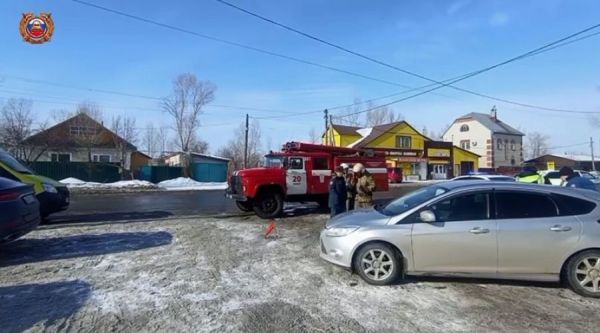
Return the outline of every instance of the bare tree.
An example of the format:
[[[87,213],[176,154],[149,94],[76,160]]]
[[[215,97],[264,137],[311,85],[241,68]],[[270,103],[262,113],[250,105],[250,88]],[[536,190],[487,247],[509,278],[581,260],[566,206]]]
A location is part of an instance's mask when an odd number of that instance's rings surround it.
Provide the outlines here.
[[[117,116],[112,118],[111,129],[115,135],[113,137],[113,141],[119,155],[119,167],[124,179],[126,175],[125,172],[130,170],[130,157],[126,154],[132,150],[131,145],[135,144],[137,140],[137,131],[135,127],[136,122],[135,118],[127,116]]]
[[[47,145],[42,147],[38,147],[27,144],[25,139],[36,132],[32,110],[33,102],[28,99],[18,98],[20,99],[11,98],[0,108],[0,145],[6,149],[19,159],[30,162],[38,159],[47,149]],[[38,125],[38,131],[42,130],[46,127],[46,123],[42,123]]]
[[[219,150],[218,155],[230,159],[232,163],[234,170],[242,169],[244,160],[244,137],[245,125],[243,122],[238,129],[234,133],[234,138],[229,141],[226,146]],[[261,144],[261,132],[259,124],[257,120],[254,120],[250,125],[248,139],[248,167],[257,167],[262,159]]]
[[[542,134],[538,132],[531,132],[526,135],[527,142],[525,146],[525,151],[526,159],[530,159],[538,157],[544,155],[548,153],[548,136]]]
[[[273,149],[273,145],[271,136],[267,136],[266,138],[265,145],[265,150],[269,151]]]
[[[160,155],[162,155],[171,150],[169,146],[168,147],[169,137],[169,128],[163,126],[158,129],[159,137],[159,143]]]
[[[309,139],[311,143],[319,143],[319,137],[314,127],[312,127],[309,132]]]
[[[160,148],[160,141],[159,132],[154,126],[151,122],[148,122],[146,127],[142,135],[142,144],[145,151],[148,155],[154,158],[158,157]]]
[[[400,121],[404,118],[401,114],[397,113],[392,109],[386,106],[376,107],[370,100],[367,104],[367,109],[370,110],[366,112],[366,126],[370,127],[398,121]]]
[[[199,81],[194,74],[180,74],[173,82],[173,95],[162,100],[162,108],[172,117],[176,134],[178,148],[185,152],[189,152],[191,143],[196,139],[196,133],[200,125],[200,116],[203,112],[202,108],[206,105],[214,100],[214,95],[216,88],[214,84],[208,81]]]
[[[345,108],[343,112],[338,116],[334,118],[336,122],[342,124],[352,126],[361,127],[361,114],[363,103],[360,98],[355,98],[353,104]]]
[[[208,153],[209,149],[209,143],[200,139],[194,139],[190,144],[190,151],[202,154]]]

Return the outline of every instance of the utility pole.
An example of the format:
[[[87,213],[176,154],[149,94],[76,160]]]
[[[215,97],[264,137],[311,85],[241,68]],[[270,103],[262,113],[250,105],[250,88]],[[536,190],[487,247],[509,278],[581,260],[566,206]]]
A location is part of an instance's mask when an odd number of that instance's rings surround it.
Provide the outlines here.
[[[591,157],[592,167],[592,171],[596,171],[594,158],[594,154],[593,139],[594,138],[590,137],[590,141]]]
[[[329,145],[330,139],[330,133],[328,133],[329,126],[328,124],[329,120],[328,111],[326,108],[324,111],[325,129],[325,145]]]
[[[329,124],[332,130],[330,131],[331,145],[333,146],[337,145],[335,143],[335,137],[333,132],[333,128],[332,115],[329,115]]]
[[[244,154],[244,160],[243,167],[246,168],[247,168],[248,158],[248,142],[249,122],[249,116],[250,115],[246,114],[245,129],[245,135]]]

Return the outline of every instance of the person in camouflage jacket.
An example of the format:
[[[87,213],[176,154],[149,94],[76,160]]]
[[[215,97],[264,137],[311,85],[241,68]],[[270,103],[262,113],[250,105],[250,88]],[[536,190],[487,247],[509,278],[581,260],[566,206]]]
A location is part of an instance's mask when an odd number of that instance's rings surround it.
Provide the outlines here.
[[[353,168],[353,172],[357,175],[358,179],[356,186],[357,192],[357,199],[359,208],[369,208],[373,206],[373,192],[375,191],[376,187],[375,181],[373,177],[365,168],[361,163],[357,163]]]

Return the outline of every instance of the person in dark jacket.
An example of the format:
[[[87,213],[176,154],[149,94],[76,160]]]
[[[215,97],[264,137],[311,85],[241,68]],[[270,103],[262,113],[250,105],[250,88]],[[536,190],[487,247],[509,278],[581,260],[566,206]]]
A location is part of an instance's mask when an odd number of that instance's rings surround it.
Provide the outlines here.
[[[597,187],[592,183],[589,179],[581,177],[578,173],[575,173],[573,169],[569,167],[565,166],[560,169],[559,174],[564,183],[566,181],[566,187],[571,187],[591,190],[598,191]]]
[[[329,207],[331,210],[331,218],[346,211],[347,189],[346,184],[346,180],[344,176],[344,171],[341,166],[336,168],[335,172],[335,176],[331,180],[329,186]]]
[[[347,193],[347,210],[349,211],[354,210],[355,203],[356,197],[357,192],[356,187],[357,180],[353,173],[350,169],[348,164],[342,162],[341,167],[343,168],[346,181]]]

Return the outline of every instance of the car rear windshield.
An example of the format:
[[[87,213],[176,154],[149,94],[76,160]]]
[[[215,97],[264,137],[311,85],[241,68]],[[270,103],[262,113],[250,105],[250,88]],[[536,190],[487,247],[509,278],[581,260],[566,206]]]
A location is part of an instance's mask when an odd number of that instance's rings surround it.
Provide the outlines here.
[[[2,152],[0,150],[0,161],[5,164],[10,168],[20,173],[31,174],[33,174],[33,172],[14,158],[10,155],[8,153]]]
[[[552,194],[552,198],[554,199],[558,206],[559,210],[561,216],[576,215],[583,215],[589,213],[596,208],[596,204],[587,200],[576,198],[569,196],[556,194]]]
[[[380,212],[385,215],[389,216],[393,216],[401,214],[421,204],[447,192],[447,189],[437,185],[433,185],[412,192],[400,198],[393,201],[381,209]]]

